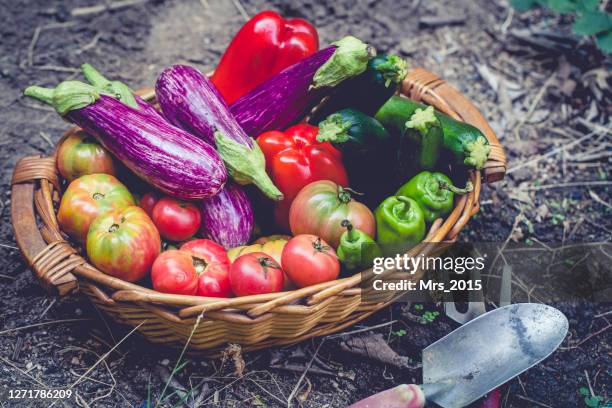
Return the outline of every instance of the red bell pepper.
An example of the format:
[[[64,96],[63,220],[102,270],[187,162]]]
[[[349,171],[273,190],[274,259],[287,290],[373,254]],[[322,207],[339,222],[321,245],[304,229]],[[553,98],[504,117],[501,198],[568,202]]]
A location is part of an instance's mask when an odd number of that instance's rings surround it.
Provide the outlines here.
[[[312,54],[318,50],[318,35],[316,29],[305,20],[297,18],[286,19],[272,11],[263,11],[251,18],[238,32],[224,53],[211,79],[225,99],[228,105],[285,68]]]
[[[299,124],[287,128],[284,132],[278,131],[271,131],[260,134],[256,139],[265,157],[266,163],[266,170],[275,184],[284,195],[284,199],[276,204],[275,211],[275,220],[278,225],[288,230],[289,228],[288,216],[291,203],[301,189],[312,182],[322,180],[330,180],[342,186],[348,186],[348,177],[342,162],[342,154],[330,142],[319,142],[316,137],[318,133],[318,127],[306,124]]]

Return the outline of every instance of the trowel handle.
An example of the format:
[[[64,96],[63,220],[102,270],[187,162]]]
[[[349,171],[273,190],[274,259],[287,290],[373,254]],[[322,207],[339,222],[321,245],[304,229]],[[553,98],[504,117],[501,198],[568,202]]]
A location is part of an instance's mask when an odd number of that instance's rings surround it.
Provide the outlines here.
[[[422,390],[418,385],[412,384],[411,385],[403,384],[373,395],[357,402],[347,408],[423,408],[425,404],[425,396]]]

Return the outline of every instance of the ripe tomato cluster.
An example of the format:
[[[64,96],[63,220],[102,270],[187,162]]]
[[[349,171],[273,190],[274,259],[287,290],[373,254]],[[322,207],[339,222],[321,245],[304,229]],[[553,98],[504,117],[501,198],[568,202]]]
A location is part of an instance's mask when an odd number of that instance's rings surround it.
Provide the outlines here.
[[[142,196],[137,207],[136,201],[125,185],[111,174],[92,174],[79,177],[70,183],[62,198],[58,214],[58,220],[63,231],[85,245],[90,260],[97,268],[108,274],[130,282],[141,281],[149,272],[154,290],[165,293],[212,297],[242,296],[276,292],[297,287],[303,287],[335,279],[340,271],[340,263],[333,247],[320,237],[312,234],[299,234],[293,237],[280,235],[260,238],[254,244],[233,248],[229,250],[209,239],[194,238],[200,228],[201,218],[199,208],[193,203],[185,202],[151,191]],[[178,245],[165,245],[166,249],[162,251],[162,240]]]

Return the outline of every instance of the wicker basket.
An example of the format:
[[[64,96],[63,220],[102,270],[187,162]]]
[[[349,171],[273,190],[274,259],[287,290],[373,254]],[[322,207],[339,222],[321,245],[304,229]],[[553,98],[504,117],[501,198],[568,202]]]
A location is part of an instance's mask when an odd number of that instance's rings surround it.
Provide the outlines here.
[[[354,276],[292,291],[227,299],[221,299],[165,294],[106,275],[95,268],[65,238],[59,229],[56,217],[56,208],[62,191],[54,157],[24,157],[15,167],[12,182],[12,221],[17,242],[21,251],[44,288],[51,292],[62,296],[78,291],[88,296],[95,306],[107,313],[117,321],[135,327],[152,342],[183,347],[190,337],[189,349],[211,355],[216,354],[228,343],[239,343],[245,351],[300,342],[306,339],[339,331],[364,319],[394,300],[390,297],[376,299],[362,298],[359,283],[372,272],[365,271]],[[490,157],[482,171],[471,171],[469,176],[475,187],[472,192],[457,199],[453,211],[444,221],[439,220],[432,225],[426,239],[428,243],[453,242],[471,217],[478,211],[481,182],[493,182],[503,178],[506,167],[505,153],[494,133],[478,110],[458,91],[433,74],[423,69],[415,69],[410,71],[402,85],[401,93],[415,100],[421,100],[456,119],[471,123],[483,131],[491,145]],[[429,245],[421,244],[410,251],[412,255],[431,252]],[[422,272],[411,276],[416,280],[422,278]]]

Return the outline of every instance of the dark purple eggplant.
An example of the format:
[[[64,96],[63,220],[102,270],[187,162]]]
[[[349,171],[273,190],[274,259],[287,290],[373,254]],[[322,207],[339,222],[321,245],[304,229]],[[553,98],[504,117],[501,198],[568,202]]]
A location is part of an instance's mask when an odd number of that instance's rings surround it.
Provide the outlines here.
[[[161,73],[156,82],[156,94],[164,116],[173,124],[191,133],[209,143],[215,145],[220,156],[225,163],[231,177],[238,183],[243,185],[253,183],[265,194],[272,199],[281,200],[283,196],[270,179],[265,170],[265,159],[258,145],[242,129],[230,112],[227,105],[218,91],[207,77],[195,68],[183,65],[174,65]]]
[[[87,81],[100,92],[110,94],[127,105],[133,108],[138,109],[146,113],[157,116],[162,117],[161,113],[152,105],[145,101],[137,95],[125,84],[119,81],[110,81],[91,65],[87,63],[81,65],[82,72]]]
[[[47,103],[55,108],[58,113],[69,121],[79,126],[92,135],[124,164],[142,179],[162,191],[177,198],[188,199],[202,199],[218,194],[227,180],[227,174],[222,161],[213,147],[196,137],[170,124],[161,117],[148,114],[127,105],[114,98],[98,92],[93,86],[77,81],[64,81],[54,89],[32,86],[27,88],[24,94]]]
[[[237,100],[230,106],[230,110],[244,131],[253,138],[266,131],[283,129],[288,125],[299,120],[306,114],[330,92],[333,87],[346,79],[358,75],[366,69],[369,59],[375,55],[375,49],[354,37],[349,36],[285,69]]]
[[[228,249],[246,244],[249,240],[254,226],[254,218],[251,204],[242,186],[229,181],[220,193],[201,202],[201,234],[205,237],[214,241]]]

